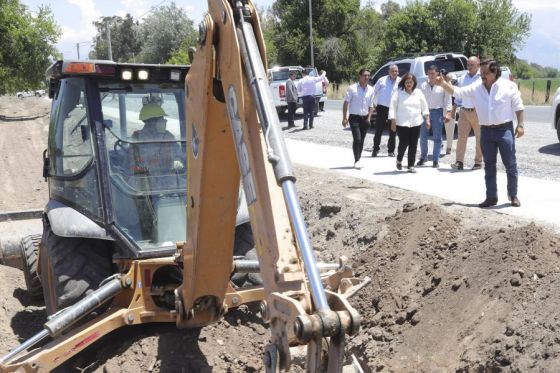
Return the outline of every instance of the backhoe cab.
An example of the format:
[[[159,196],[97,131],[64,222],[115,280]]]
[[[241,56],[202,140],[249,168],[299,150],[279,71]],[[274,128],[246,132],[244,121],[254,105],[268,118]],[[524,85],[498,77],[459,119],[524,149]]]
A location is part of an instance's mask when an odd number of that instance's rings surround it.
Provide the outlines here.
[[[290,345],[307,345],[306,371],[340,372],[345,359],[344,338],[359,331],[360,317],[346,299],[368,282],[354,280],[343,258],[338,264],[317,263],[299,205],[294,176],[266,78],[266,53],[257,13],[251,1],[209,0],[209,11],[200,26],[199,38],[192,66],[122,64],[109,61],[57,61],[48,71],[50,82],[49,96],[53,99],[47,152],[44,157],[44,174],[49,180],[50,199],[45,210],[43,237],[25,241],[31,245],[23,251],[29,260],[38,254],[39,268],[26,265],[28,285],[39,275],[49,318],[42,331],[0,359],[0,371],[49,371],[119,327],[150,322],[174,322],[179,328],[198,327],[219,321],[228,310],[245,303],[260,301],[262,318],[270,324],[271,340],[263,354],[263,366],[268,373],[291,368]],[[38,349],[26,351],[50,336],[52,340]],[[89,321],[77,323],[87,315]]]

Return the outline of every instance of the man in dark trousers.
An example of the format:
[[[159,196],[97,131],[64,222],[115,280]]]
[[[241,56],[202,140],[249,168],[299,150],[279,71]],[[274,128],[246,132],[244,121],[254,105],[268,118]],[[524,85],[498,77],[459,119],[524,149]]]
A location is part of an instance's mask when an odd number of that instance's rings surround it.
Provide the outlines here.
[[[501,71],[499,64],[493,60],[486,60],[480,64],[480,73],[481,79],[465,87],[455,87],[444,81],[441,77],[437,77],[437,84],[441,85],[447,92],[458,98],[470,98],[474,105],[481,128],[481,146],[484,162],[486,193],[486,199],[478,206],[482,208],[494,206],[498,203],[497,188],[497,173],[496,169],[497,153],[499,152],[507,173],[507,187],[508,197],[513,207],[520,207],[520,202],[517,196],[518,190],[518,173],[516,160],[515,139],[524,135],[524,108],[519,90],[513,82],[505,79],[500,79]],[[514,116],[517,121],[515,129],[513,124]]]
[[[286,100],[288,104],[288,128],[292,128],[295,127],[294,121],[295,113],[297,108],[298,92],[297,87],[295,81],[296,77],[296,73],[292,70],[289,74],[289,78],[286,82]]]
[[[374,86],[374,101],[377,103],[375,108],[376,112],[376,118],[374,142],[373,146],[372,157],[377,157],[380,149],[380,144],[383,133],[387,127],[389,133],[388,150],[388,154],[391,158],[395,156],[395,138],[396,132],[392,131],[388,119],[388,115],[390,103],[393,92],[395,92],[400,81],[398,66],[394,64],[389,67],[389,74],[379,79]]]
[[[350,125],[353,138],[354,168],[361,169],[363,166],[360,160],[366,135],[370,124],[371,115],[373,110],[373,98],[374,94],[373,89],[368,83],[370,75],[370,71],[362,67],[359,73],[359,82],[352,85],[348,88],[343,105],[343,117],[342,124],[344,128]],[[349,107],[350,115],[347,117]]]
[[[325,81],[325,74],[324,70],[320,76],[316,77],[309,76],[307,70],[303,69],[302,73],[303,77],[299,82],[298,91],[302,97],[304,113],[304,118],[303,129],[305,130],[313,128],[313,122],[316,102],[315,97],[316,91],[316,83]]]

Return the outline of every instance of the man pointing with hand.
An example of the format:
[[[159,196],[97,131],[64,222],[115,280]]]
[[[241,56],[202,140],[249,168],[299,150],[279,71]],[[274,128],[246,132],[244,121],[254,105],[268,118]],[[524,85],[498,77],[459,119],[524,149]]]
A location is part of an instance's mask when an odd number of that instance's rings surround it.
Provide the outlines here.
[[[469,98],[473,101],[478,117],[481,128],[481,148],[484,160],[486,191],[486,199],[478,206],[482,208],[494,206],[498,203],[497,192],[496,167],[498,150],[506,170],[508,197],[513,207],[520,207],[520,202],[517,196],[518,188],[518,173],[516,160],[515,139],[524,136],[524,108],[518,88],[513,82],[505,79],[500,79],[501,71],[499,64],[492,59],[481,62],[480,69],[481,80],[466,87],[455,87],[444,81],[441,76],[437,78],[437,84],[442,86],[447,92],[458,98]],[[517,121],[515,129],[513,125],[514,113]]]

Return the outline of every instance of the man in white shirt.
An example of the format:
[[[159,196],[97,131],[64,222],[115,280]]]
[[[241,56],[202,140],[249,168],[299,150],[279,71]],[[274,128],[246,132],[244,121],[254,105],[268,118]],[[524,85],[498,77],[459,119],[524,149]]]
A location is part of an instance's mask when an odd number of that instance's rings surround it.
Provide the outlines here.
[[[467,141],[472,128],[475,136],[476,145],[474,165],[471,169],[476,170],[481,169],[482,159],[482,152],[480,146],[480,126],[473,100],[466,96],[464,99],[456,99],[456,104],[461,107],[459,115],[458,128],[458,137],[456,149],[456,162],[451,166],[455,169],[460,170],[464,169],[464,158],[466,150]],[[459,87],[465,87],[480,80],[480,74],[479,72],[480,62],[477,56],[472,56],[468,59],[467,66],[468,72],[459,79]]]
[[[431,65],[428,69],[428,80],[421,84],[420,89],[423,93],[427,101],[430,113],[430,118],[433,140],[433,150],[432,159],[433,163],[432,167],[438,168],[442,141],[442,134],[444,122],[451,121],[451,116],[452,104],[451,95],[444,91],[440,86],[436,85],[436,79],[439,75],[439,70],[436,65]],[[428,143],[429,129],[425,126],[421,126],[420,133],[420,144],[421,152],[419,161],[417,162],[417,166],[423,166],[428,158]]]
[[[494,206],[498,203],[497,192],[496,167],[498,150],[506,169],[508,197],[513,207],[520,207],[520,202],[517,196],[518,188],[518,173],[516,160],[515,139],[524,135],[524,108],[518,88],[513,82],[505,79],[500,79],[501,71],[499,64],[493,60],[486,60],[481,63],[480,70],[481,80],[466,87],[453,87],[438,77],[437,82],[448,92],[459,98],[469,98],[473,101],[481,127],[481,148],[484,159],[484,163],[486,190],[486,199],[478,206],[482,208]],[[517,125],[514,131],[513,124],[514,112],[517,120]]]
[[[314,114],[316,103],[315,97],[316,89],[316,83],[325,81],[325,74],[324,70],[323,73],[317,77],[313,77],[309,76],[307,70],[303,69],[302,73],[303,77],[299,82],[298,90],[302,99],[304,114],[304,120],[303,129],[306,130],[309,128],[313,128],[313,124]]]
[[[398,84],[401,79],[398,75],[399,73],[398,66],[394,64],[389,66],[389,74],[379,79],[374,86],[374,101],[377,103],[375,108],[376,112],[375,132],[372,157],[376,157],[380,149],[380,144],[383,133],[387,127],[389,133],[388,148],[388,154],[390,157],[394,157],[396,132],[392,131],[388,118],[389,107],[393,93],[396,92]]]
[[[345,129],[349,124],[351,129],[353,138],[353,150],[355,163],[354,167],[360,170],[363,166],[360,160],[366,135],[370,125],[370,121],[373,108],[374,89],[368,83],[370,75],[370,71],[362,67],[359,73],[359,82],[352,85],[348,88],[343,105],[343,116],[342,125]],[[350,114],[347,118],[348,108],[350,108]]]

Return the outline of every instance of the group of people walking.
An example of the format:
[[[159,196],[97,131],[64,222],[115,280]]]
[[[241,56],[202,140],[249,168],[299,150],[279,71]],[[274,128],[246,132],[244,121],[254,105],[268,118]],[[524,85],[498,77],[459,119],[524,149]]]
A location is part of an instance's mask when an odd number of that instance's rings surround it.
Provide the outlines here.
[[[508,80],[500,79],[501,71],[499,64],[493,60],[486,60],[481,63],[476,56],[468,58],[467,73],[455,82],[454,73],[446,74],[435,65],[428,67],[428,79],[418,86],[416,77],[409,72],[400,77],[397,64],[390,66],[388,75],[379,79],[373,87],[368,84],[370,71],[364,68],[359,71],[359,81],[348,88],[343,105],[343,127],[350,126],[353,138],[354,168],[363,168],[361,158],[365,139],[374,109],[376,113],[375,135],[373,142],[372,157],[378,157],[383,131],[389,129],[388,156],[395,157],[395,135],[399,140],[396,157],[396,168],[402,171],[404,154],[408,151],[406,168],[409,173],[416,173],[416,166],[424,166],[428,160],[428,136],[431,128],[433,138],[432,167],[438,168],[441,153],[443,128],[446,124],[447,138],[446,154],[451,154],[454,126],[454,115],[456,107],[460,107],[458,127],[458,140],[456,148],[456,160],[451,167],[457,170],[463,170],[466,145],[470,131],[474,131],[476,142],[475,160],[471,170],[480,170],[484,159],[486,198],[478,207],[489,207],[497,204],[496,162],[498,150],[506,169],[508,196],[512,206],[519,207],[520,203],[517,194],[518,175],[515,150],[515,138],[524,135],[523,116],[524,107],[517,86]],[[418,140],[420,140],[420,155],[417,162],[416,157]],[[517,122],[515,129],[512,122],[515,118]]]

